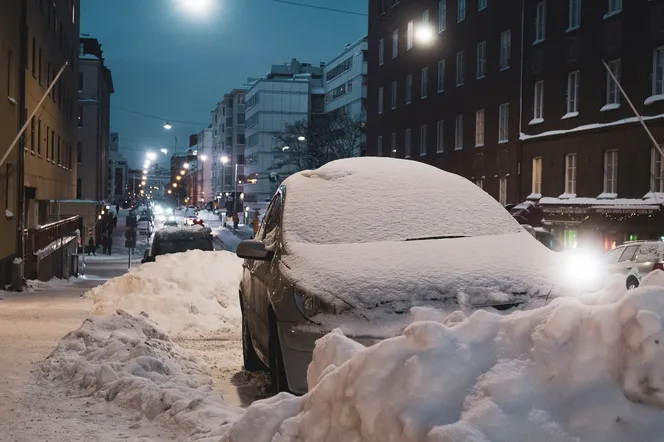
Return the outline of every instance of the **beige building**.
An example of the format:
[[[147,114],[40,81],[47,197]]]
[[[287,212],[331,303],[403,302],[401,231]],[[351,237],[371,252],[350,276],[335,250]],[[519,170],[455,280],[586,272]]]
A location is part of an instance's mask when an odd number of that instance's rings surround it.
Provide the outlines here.
[[[4,156],[19,130],[19,94],[18,79],[19,75],[18,64],[20,49],[20,3],[15,0],[0,0],[0,66],[4,67],[0,71],[0,159]],[[4,163],[0,165],[0,230],[1,234],[0,243],[0,289],[10,282],[11,268],[11,262],[17,254],[17,183],[18,175],[17,171],[18,149],[14,149]]]
[[[106,201],[109,196],[108,184],[109,180],[110,104],[110,96],[114,91],[111,71],[105,66],[102,48],[97,39],[91,38],[81,38],[80,43],[78,86],[78,173],[76,187],[76,199]]]

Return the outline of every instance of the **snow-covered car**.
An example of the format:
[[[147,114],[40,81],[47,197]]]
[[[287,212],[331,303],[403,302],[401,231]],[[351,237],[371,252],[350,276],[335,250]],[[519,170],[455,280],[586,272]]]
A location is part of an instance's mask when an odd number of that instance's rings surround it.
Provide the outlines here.
[[[236,254],[245,261],[240,293],[243,316],[243,351],[246,370],[270,370],[273,388],[301,393],[307,390],[306,373],[316,339],[338,326],[356,340],[367,345],[398,334],[416,317],[440,310],[507,309],[532,304],[545,303],[554,288],[548,270],[557,255],[543,246],[488,194],[467,179],[415,161],[365,157],[334,161],[316,170],[296,173],[285,180],[271,201],[255,240],[242,241]]]
[[[185,252],[191,250],[214,251],[213,237],[210,229],[197,226],[192,227],[173,227],[165,228],[156,232],[150,249],[145,251],[142,263],[150,262],[154,262],[157,256],[169,254]]]
[[[138,226],[137,226],[139,234],[147,236],[149,236],[152,234],[154,227],[152,220],[149,217],[145,216],[141,216],[138,221]]]

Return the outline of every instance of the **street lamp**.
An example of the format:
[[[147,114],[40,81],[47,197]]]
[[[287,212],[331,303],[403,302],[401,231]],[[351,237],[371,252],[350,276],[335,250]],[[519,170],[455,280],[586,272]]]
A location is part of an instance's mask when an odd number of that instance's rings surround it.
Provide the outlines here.
[[[432,30],[430,26],[426,25],[420,25],[416,31],[416,38],[419,43],[427,45],[431,44],[433,40],[434,35]]]
[[[190,167],[188,163],[184,163],[183,166],[184,169],[188,169]]]
[[[207,156],[205,155],[201,155],[198,157],[202,160],[200,161],[205,161],[207,160]]]
[[[142,179],[143,181],[147,180],[147,176],[145,175],[141,177],[143,178]]]
[[[144,187],[146,185],[146,181],[142,181],[141,183]]]
[[[298,135],[298,140],[301,141],[305,141],[306,138],[302,135],[300,135],[299,137]]]
[[[157,156],[157,154],[153,152],[149,152],[146,154],[146,158],[149,160],[156,160]]]
[[[180,173],[181,175],[185,175],[186,172],[183,170],[181,170]]]
[[[161,152],[162,153],[166,155],[168,152],[168,150],[166,149],[162,149],[160,150]]]
[[[231,159],[227,156],[223,156],[222,158],[221,156],[220,162],[221,160],[222,164],[227,164],[230,160]]]
[[[176,180],[180,181],[181,180],[181,176],[176,176]]]
[[[285,151],[289,149],[290,147],[288,146],[284,146],[282,149],[282,151]]]
[[[172,129],[172,125],[167,121],[166,121],[163,127],[167,130],[171,130]]]
[[[172,190],[169,189],[168,192],[168,194],[172,194]]]
[[[143,174],[147,174],[148,172],[147,168],[146,170],[145,168],[143,171]]]
[[[177,188],[178,187],[177,183],[173,183],[172,186],[173,188]]]

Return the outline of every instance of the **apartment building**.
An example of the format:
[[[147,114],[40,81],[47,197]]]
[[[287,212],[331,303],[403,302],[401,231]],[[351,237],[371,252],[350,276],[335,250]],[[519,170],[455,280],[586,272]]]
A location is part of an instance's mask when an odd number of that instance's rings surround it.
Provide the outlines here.
[[[82,38],[80,44],[78,84],[77,129],[77,141],[78,171],[76,185],[76,199],[104,201],[108,199],[108,174],[110,127],[110,97],[114,92],[113,81],[111,72],[105,65],[101,43],[95,38]]]
[[[198,175],[197,179],[196,200],[197,205],[200,205],[215,198],[212,188],[213,180],[212,174],[213,150],[213,129],[210,127],[200,132],[197,137],[197,168],[196,172]]]
[[[565,0],[556,2],[550,0],[525,2],[523,106],[523,197],[538,203],[561,240],[568,247],[587,244],[600,244],[607,250],[627,240],[658,238],[664,236],[662,209],[664,197],[664,161],[620,90],[620,85],[659,143],[664,142],[664,20],[664,1],[643,1],[606,0],[596,1]]]
[[[522,2],[498,2],[494,0],[369,0],[367,127],[367,155],[401,157],[423,162],[466,177],[503,203],[518,202],[520,198],[520,182],[518,174],[520,93],[521,68],[519,58],[521,42]]]
[[[126,157],[119,152],[119,133],[110,133],[109,158],[109,169],[108,173],[109,185],[108,190],[109,200],[114,203],[119,204],[125,201],[130,196],[128,193],[128,163]]]
[[[325,97],[325,113],[333,117],[339,115],[347,115],[362,121],[366,119],[367,77],[367,61],[368,39],[366,35],[353,43],[347,44],[342,52],[325,64],[323,70]]]
[[[323,71],[324,65],[316,66],[293,59],[289,62],[281,65],[273,65],[266,76],[254,81],[246,94],[246,115],[245,132],[246,136],[245,159],[244,202],[251,203],[252,210],[256,208],[262,211],[273,196],[280,182],[295,171],[292,166],[280,166],[276,152],[284,146],[278,146],[274,134],[282,132],[287,125],[303,120],[309,121],[316,116],[324,114],[325,90],[322,85]]]

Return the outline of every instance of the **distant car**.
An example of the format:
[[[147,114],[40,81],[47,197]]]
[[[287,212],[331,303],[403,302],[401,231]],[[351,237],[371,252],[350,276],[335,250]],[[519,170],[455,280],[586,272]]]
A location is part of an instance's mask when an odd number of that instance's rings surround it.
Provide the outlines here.
[[[154,226],[152,219],[145,215],[141,215],[138,221],[138,228],[139,234],[146,236],[150,236],[153,232]]]
[[[239,244],[236,254],[245,260],[239,291],[242,315],[243,353],[245,368],[250,371],[270,370],[273,390],[302,393],[307,391],[307,370],[316,340],[336,327],[342,327],[352,339],[368,345],[401,332],[413,308],[424,307],[447,311],[462,310],[468,312],[482,308],[504,310],[531,304],[543,304],[554,291],[553,277],[547,270],[556,265],[560,255],[548,250],[526,231],[496,200],[467,179],[419,162],[386,158],[361,157],[330,162],[316,170],[299,172],[286,179],[271,200],[255,240],[246,240]],[[340,221],[340,206],[346,217]]]
[[[164,227],[178,227],[178,224],[176,220],[174,219],[169,219],[164,222]]]
[[[191,227],[167,228],[156,232],[150,249],[145,251],[142,263],[150,262],[154,262],[157,256],[176,253],[181,253],[190,250],[214,251],[213,236],[210,229],[195,226]]]
[[[619,246],[607,253],[605,257],[606,269],[610,274],[620,274],[625,276],[626,289],[633,289],[638,287],[644,277],[654,270],[664,270],[664,242],[652,240],[654,241],[633,241],[627,242]]]

